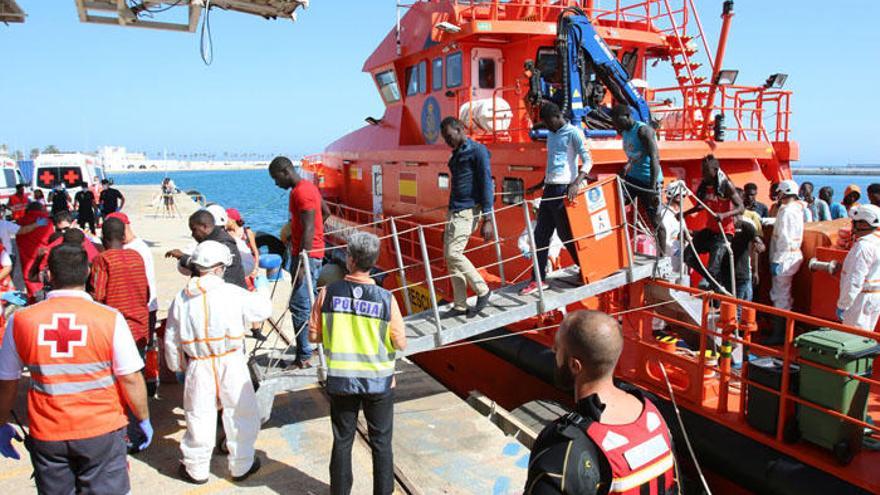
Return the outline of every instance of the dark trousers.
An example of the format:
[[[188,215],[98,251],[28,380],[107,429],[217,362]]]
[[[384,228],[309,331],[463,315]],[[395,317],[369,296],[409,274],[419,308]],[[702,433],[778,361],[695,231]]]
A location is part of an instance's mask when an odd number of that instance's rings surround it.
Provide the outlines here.
[[[666,244],[666,234],[661,215],[662,211],[659,196],[650,185],[632,177],[626,177],[624,182],[625,196],[625,203],[630,204],[634,199],[638,199],[639,206],[644,209],[647,220],[655,233],[657,241],[656,244],[657,251],[661,256],[669,254],[663,252]]]
[[[69,495],[73,493],[84,495],[114,495],[130,493],[130,486],[123,428],[100,436],[85,439],[66,441],[41,441],[29,436],[28,440],[38,493],[42,495]]]
[[[359,409],[363,407],[372,449],[373,477],[373,495],[381,495],[392,494],[394,487],[392,441],[393,419],[393,390],[383,394],[369,395],[330,395],[331,403],[331,419],[334,438],[330,467],[331,495],[348,495],[351,491],[353,480],[351,461],[351,451],[356,431]]]
[[[88,224],[90,232],[95,235],[97,229],[95,228],[96,222],[94,215],[91,211],[80,211],[77,216],[77,222],[82,230],[85,230],[86,225]]]
[[[546,265],[548,259],[550,241],[555,231],[574,261],[578,265],[577,250],[572,239],[572,235],[563,199],[558,198],[567,193],[568,185],[561,185],[549,184],[544,187],[543,197],[540,204],[537,216],[537,221],[534,231],[535,244],[537,252],[536,256],[540,274],[542,281],[546,275]]]
[[[709,283],[711,288],[716,291],[720,291],[720,287],[712,283],[707,276],[707,272],[713,278],[720,283],[724,283],[730,280],[729,275],[723,275],[724,270],[723,261],[730,258],[725,256],[727,253],[724,241],[724,235],[707,229],[703,229],[694,233],[692,244],[694,249],[686,249],[684,257],[686,264],[695,270]],[[693,250],[696,250],[697,254],[709,253],[709,260],[705,271]]]

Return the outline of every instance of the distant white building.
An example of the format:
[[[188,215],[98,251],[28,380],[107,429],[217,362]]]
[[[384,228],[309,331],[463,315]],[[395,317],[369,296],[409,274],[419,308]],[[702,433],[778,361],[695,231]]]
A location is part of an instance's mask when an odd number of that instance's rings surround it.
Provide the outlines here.
[[[147,159],[144,153],[129,153],[125,147],[119,146],[103,146],[98,151],[98,157],[103,166],[106,171],[119,171],[137,169],[142,165],[146,165]]]
[[[265,161],[253,160],[210,160],[192,161],[186,160],[148,159],[144,153],[129,153],[125,147],[119,146],[102,146],[97,153],[98,159],[107,173],[130,171],[134,172],[141,171],[165,171],[198,170],[230,170],[264,168],[268,165]]]

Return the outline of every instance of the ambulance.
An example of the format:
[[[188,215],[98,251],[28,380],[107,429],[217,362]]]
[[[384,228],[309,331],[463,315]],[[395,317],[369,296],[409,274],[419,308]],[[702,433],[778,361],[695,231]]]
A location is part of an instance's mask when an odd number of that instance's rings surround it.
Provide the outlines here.
[[[2,170],[2,175],[0,175],[0,199],[4,200],[15,193],[17,184],[26,184],[26,181],[23,177],[19,169],[15,160],[7,156],[0,156],[0,170]]]
[[[104,173],[97,158],[91,155],[80,153],[64,153],[60,154],[42,154],[35,159],[33,170],[33,178],[32,182],[34,190],[41,189],[46,196],[57,186],[64,185],[71,197],[80,190],[80,183],[85,182],[87,186],[91,185],[96,178],[100,181],[104,178]]]

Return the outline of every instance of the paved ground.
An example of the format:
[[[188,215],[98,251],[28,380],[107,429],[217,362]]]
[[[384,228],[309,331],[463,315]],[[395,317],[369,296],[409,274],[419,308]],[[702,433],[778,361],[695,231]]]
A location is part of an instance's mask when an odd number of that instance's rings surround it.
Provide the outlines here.
[[[160,398],[151,402],[151,413],[156,433],[153,445],[146,452],[130,458],[132,493],[206,494],[213,493],[273,493],[320,494],[329,493],[329,458],[332,435],[329,422],[329,405],[321,389],[315,388],[276,396],[272,417],[263,427],[255,448],[264,463],[261,471],[243,484],[234,484],[229,480],[224,457],[214,456],[209,484],[196,487],[177,480],[175,475],[180,454],[178,446],[184,431],[183,411],[181,407],[182,386],[164,383],[160,388]],[[503,434],[461,400],[412,364],[402,361],[398,367],[394,439],[395,461],[399,469],[425,494],[446,493],[504,494],[521,493],[529,454],[523,446]],[[181,194],[177,202],[182,218],[163,218],[152,202],[158,187],[128,186],[121,188],[127,199],[126,211],[137,234],[149,243],[155,256],[160,308],[165,309],[186,280],[176,272],[174,260],[162,257],[168,249],[184,247],[190,240],[184,219],[198,207]],[[0,494],[35,493],[27,452],[22,452],[23,460],[16,462],[0,458]],[[365,442],[357,439],[353,451],[355,480],[353,494],[372,493],[370,451]],[[275,318],[282,316],[289,294],[289,282],[281,281],[275,296]],[[286,333],[290,331],[289,318],[285,317],[279,322]],[[283,345],[271,338],[267,348],[281,349]],[[23,399],[17,410],[25,410]],[[20,394],[24,400],[24,385]]]

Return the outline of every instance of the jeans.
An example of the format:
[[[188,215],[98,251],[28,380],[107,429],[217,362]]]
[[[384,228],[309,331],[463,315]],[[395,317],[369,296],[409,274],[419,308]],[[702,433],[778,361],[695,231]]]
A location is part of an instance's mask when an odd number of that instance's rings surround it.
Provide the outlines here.
[[[578,264],[577,250],[572,239],[572,235],[563,199],[558,197],[565,195],[568,189],[568,185],[547,184],[544,188],[543,197],[540,203],[534,234],[537,262],[541,279],[544,280],[546,276],[546,267],[549,254],[549,244],[555,231],[576,264]]]
[[[746,301],[753,301],[753,288],[751,280],[740,281],[738,279],[736,282],[736,298]]]
[[[308,340],[308,329],[306,326],[311,310],[311,300],[317,292],[317,281],[322,264],[322,260],[315,258],[309,258],[309,266],[311,277],[311,285],[314,292],[310,295],[308,291],[308,285],[305,279],[304,267],[300,266],[300,280],[298,284],[294,286],[289,303],[289,307],[291,314],[294,332],[299,332],[296,337],[297,347],[297,359],[300,361],[308,360],[311,356],[313,347]]]
[[[332,495],[348,495],[351,491],[353,480],[351,460],[351,451],[356,429],[359,409],[363,406],[364,414],[368,428],[369,439],[372,447],[373,481],[373,495],[390,495],[394,489],[392,441],[393,421],[393,389],[383,394],[363,395],[330,395],[331,407],[331,420],[334,439],[330,467],[330,491]]]

